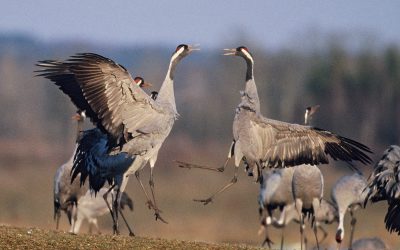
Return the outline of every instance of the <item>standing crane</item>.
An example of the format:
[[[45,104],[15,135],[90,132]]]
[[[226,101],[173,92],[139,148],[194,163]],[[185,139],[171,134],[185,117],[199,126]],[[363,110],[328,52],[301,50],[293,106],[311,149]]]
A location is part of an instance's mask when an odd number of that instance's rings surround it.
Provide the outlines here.
[[[72,223],[71,218],[76,216],[76,207],[78,206],[80,198],[86,193],[88,189],[88,185],[81,186],[78,181],[71,183],[71,178],[70,174],[73,166],[73,162],[77,147],[77,145],[69,161],[65,163],[57,169],[54,179],[54,217],[56,220],[56,229],[58,229],[60,216],[61,216],[61,210],[65,211],[67,215],[70,224]],[[85,112],[78,110],[76,114],[72,118],[77,121],[76,143],[78,143],[81,137],[84,119],[86,118]],[[142,78],[143,77],[138,76],[134,78],[134,84],[142,88],[148,87],[152,86]],[[130,234],[133,235],[133,232],[130,231]],[[130,228],[127,223],[128,230]]]
[[[65,163],[58,168],[54,177],[54,186],[53,190],[54,198],[54,218],[56,221],[56,228],[58,231],[59,224],[59,220],[61,216],[61,210],[66,213],[70,224],[73,215],[74,207],[76,207],[78,203],[79,198],[85,194],[88,189],[87,185],[81,187],[79,182],[70,183],[70,173],[73,165],[73,161],[76,150],[76,146],[72,156],[66,163]],[[77,121],[77,127],[76,142],[78,142],[82,128],[83,122],[85,118],[85,112],[79,111],[72,118]]]
[[[389,206],[384,221],[385,221],[386,229],[391,233],[393,231],[400,235],[400,147],[397,145],[390,145],[384,152],[379,162],[376,164],[373,172],[369,178],[368,184],[369,190],[364,205],[370,200],[370,201],[374,203],[379,201],[386,200]]]
[[[288,205],[293,203],[292,185],[291,185],[293,174],[295,167],[293,168],[275,169],[269,172],[264,172],[260,184],[260,192],[258,198],[259,209],[259,213],[261,218],[261,224],[263,225],[266,232],[266,235],[262,245],[268,244],[270,248],[272,242],[269,237],[268,226],[272,224],[273,218],[273,211],[279,208],[281,214],[285,214],[286,208]],[[276,226],[282,228],[281,249],[283,245],[283,226]],[[267,212],[263,215],[263,211]]]
[[[323,236],[319,243],[322,243],[326,238],[328,234],[327,232],[321,224],[331,224],[334,222],[338,222],[338,216],[336,207],[329,201],[323,198],[322,199],[319,207],[314,213],[314,219],[315,226],[323,232]],[[277,228],[282,228],[282,236],[284,235],[283,230],[290,222],[295,221],[296,223],[300,223],[300,217],[298,212],[295,206],[294,202],[285,206],[278,220],[273,217],[270,222],[270,226],[271,225]],[[262,232],[266,226],[267,219],[262,221],[262,226],[258,232]],[[281,249],[283,249],[283,237],[281,240]],[[307,245],[305,245],[305,249],[307,249]],[[303,241],[306,242],[306,239]]]
[[[327,201],[320,203],[323,192],[323,177],[321,171],[315,166],[301,165],[291,168],[287,168],[274,170],[272,174],[265,175],[261,182],[259,201],[260,207],[264,206],[268,207],[279,205],[282,210],[279,222],[269,216],[264,220],[262,218],[262,223],[265,227],[269,224],[282,229],[281,250],[283,247],[283,229],[290,221],[296,219],[300,224],[301,237],[303,243],[303,231],[304,227],[303,218],[303,212],[312,213],[314,222],[313,226],[315,235],[317,234],[317,228],[319,228],[324,232],[323,241],[326,236],[326,231],[320,226],[320,222],[325,221],[330,224],[334,218],[332,208]],[[305,125],[309,125],[313,115],[317,111],[320,105],[306,107],[305,116]],[[269,241],[268,232],[264,243]],[[268,214],[271,215],[270,209]],[[283,176],[280,179],[279,175]]]
[[[160,147],[169,134],[178,115],[175,102],[173,80],[176,67],[179,62],[193,51],[198,49],[181,43],[172,54],[167,74],[155,101],[139,87],[133,84],[133,79],[129,73],[124,67],[105,57],[91,53],[84,53],[78,54],[63,62],[49,60],[39,62],[39,75],[49,79],[63,91],[79,109],[86,111],[87,115],[98,128],[83,134],[76,153],[71,177],[72,181],[80,174],[80,183],[85,183],[86,178],[89,177],[89,186],[97,193],[107,180],[112,186],[103,196],[107,197],[111,191],[115,192],[112,207],[108,204],[113,221],[113,234],[119,234],[118,223],[118,210],[121,192],[125,189],[129,176],[145,167],[148,161],[150,165],[150,184],[152,199],[146,194],[149,206],[154,209],[156,218],[166,222],[161,217],[155,199],[154,190],[153,171]]]
[[[295,203],[295,207],[298,213],[300,220],[301,250],[303,249],[304,235],[304,217],[310,214],[312,215],[312,221],[316,221],[315,218],[315,214],[320,208],[321,200],[323,196],[324,184],[324,179],[322,174],[320,170],[316,165],[302,164],[294,167],[294,170],[292,180],[292,184],[293,198]],[[309,125],[313,114],[319,109],[319,105],[308,107],[307,106],[305,114],[305,125]],[[313,223],[313,230],[316,240],[317,247],[319,250],[319,244],[317,234],[317,228],[316,223]]]
[[[350,213],[351,219],[351,227],[349,243],[349,249],[351,249],[352,245],[355,226],[357,221],[353,213],[359,208],[361,208],[367,195],[368,191],[367,183],[366,179],[360,173],[355,173],[351,175],[346,175],[337,180],[332,189],[331,195],[334,202],[337,208],[339,216],[339,223],[337,228],[336,237],[336,241],[338,245],[338,250],[340,247],[340,245],[344,238],[344,217],[347,211],[351,212]]]
[[[364,164],[369,164],[371,160],[367,153],[372,153],[368,147],[356,141],[340,136],[328,131],[308,126],[293,124],[266,118],[261,114],[258,94],[253,72],[254,64],[254,59],[247,47],[241,46],[235,49],[225,49],[225,55],[238,56],[243,58],[247,65],[245,90],[241,92],[241,101],[236,109],[235,116],[233,123],[233,141],[229,149],[228,156],[223,166],[219,168],[214,168],[178,161],[177,162],[180,167],[187,168],[197,168],[210,169],[223,172],[230,159],[234,156],[235,160],[235,166],[234,175],[231,181],[209,197],[205,199],[196,199],[195,201],[201,202],[205,205],[209,203],[219,194],[237,182],[237,171],[242,160],[245,160],[249,167],[253,172],[254,180],[260,182],[260,175],[262,167],[290,167],[302,164],[309,164],[313,165],[329,163],[328,154],[335,160],[341,160],[350,163],[354,161],[358,161]]]
[[[312,215],[312,220],[315,221],[314,213],[320,208],[320,202],[323,196],[324,182],[323,176],[320,170],[317,166],[313,165],[307,165],[303,164],[303,165],[296,166],[293,175],[292,183],[293,197],[295,201],[295,207],[299,215],[300,219],[301,250],[303,249],[304,235],[304,217],[310,214]],[[319,250],[319,244],[317,234],[317,228],[314,222],[313,227],[314,234],[316,239],[317,247]]]

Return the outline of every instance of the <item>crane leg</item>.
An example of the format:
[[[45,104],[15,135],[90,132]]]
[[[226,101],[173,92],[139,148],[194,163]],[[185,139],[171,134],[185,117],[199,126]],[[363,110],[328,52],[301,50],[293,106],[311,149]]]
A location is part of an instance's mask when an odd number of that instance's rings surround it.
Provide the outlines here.
[[[318,250],[320,249],[319,244],[317,233],[317,228],[315,220],[315,218],[314,216],[314,220],[313,231],[315,236],[317,247]]]
[[[107,198],[110,193],[116,185],[115,184],[113,185],[108,189],[106,193],[104,193],[103,198],[104,199],[107,206],[111,215],[113,222],[113,226],[115,223],[115,219],[114,215],[113,210],[110,205]]]
[[[57,213],[56,215],[55,213],[56,225],[56,230],[60,229],[59,228],[59,222],[61,215],[61,213]]]
[[[121,234],[120,233],[119,231],[118,218],[118,214],[120,206],[120,191],[119,187],[116,191],[116,193],[115,197],[113,201],[113,210],[112,208],[114,215],[114,219],[115,219],[113,227],[113,233],[117,235]]]
[[[235,141],[233,141],[230,148],[227,158],[223,166],[218,168],[208,167],[210,166],[205,166],[189,163],[184,162],[176,160],[175,161],[178,165],[179,167],[184,168],[190,169],[195,168],[201,169],[214,171],[219,172],[224,172],[225,169],[229,161],[234,154],[234,149]]]
[[[354,216],[353,210],[350,210],[351,220],[351,230],[350,234],[349,249],[350,250],[352,249],[352,245],[354,233],[355,227],[357,220]]]
[[[150,178],[149,183],[151,191],[154,204],[154,207],[156,220],[158,219],[163,222],[167,224],[169,223],[163,219],[160,214],[161,211],[158,208],[155,197],[154,185],[153,174],[153,167],[151,167],[150,170]]]
[[[129,232],[129,236],[135,236],[134,232],[133,231],[129,225],[121,209],[121,207],[119,207],[119,211],[124,222]]]
[[[285,227],[283,227],[281,231],[281,245],[280,249],[283,250],[284,240],[284,233]]]
[[[269,236],[268,227],[269,223],[267,223],[267,216],[264,216],[261,220],[261,226],[258,232],[259,236],[264,230],[265,232],[265,237],[261,245],[261,247],[264,247],[266,243],[268,246],[270,250],[271,248],[271,244],[274,244],[270,238]]]
[[[300,227],[301,245],[301,250],[303,250],[304,232],[304,217],[302,211],[302,204],[303,206],[302,200],[298,199],[296,199],[295,204],[296,209],[298,213],[300,220]]]
[[[149,209],[153,209],[155,211],[156,219],[160,219],[162,222],[167,223],[160,215],[160,214],[162,211],[157,208],[150,197],[147,193],[145,188],[140,178],[140,175],[138,170],[137,172],[136,170],[135,175],[147,199],[147,201],[146,203]],[[154,198],[154,192],[152,189],[152,194]],[[152,179],[149,181],[152,182]],[[151,176],[150,178],[152,178]],[[151,184],[150,185],[151,187]]]
[[[219,190],[210,196],[209,198],[205,199],[194,199],[195,202],[201,202],[205,205],[209,204],[215,197],[217,195],[221,193],[237,182],[238,178],[237,177],[238,170],[238,166],[235,166],[234,175],[233,179],[227,184]]]

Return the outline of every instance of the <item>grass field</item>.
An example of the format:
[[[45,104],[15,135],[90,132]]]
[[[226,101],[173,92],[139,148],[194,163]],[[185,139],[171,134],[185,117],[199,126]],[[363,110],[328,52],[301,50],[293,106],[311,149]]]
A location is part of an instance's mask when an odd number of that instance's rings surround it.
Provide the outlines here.
[[[212,244],[200,242],[173,240],[168,240],[155,238],[120,236],[104,235],[73,235],[69,233],[35,228],[20,228],[2,225],[0,228],[0,248],[3,249],[194,249],[219,249],[223,250],[236,249],[260,249],[244,245],[228,244]]]

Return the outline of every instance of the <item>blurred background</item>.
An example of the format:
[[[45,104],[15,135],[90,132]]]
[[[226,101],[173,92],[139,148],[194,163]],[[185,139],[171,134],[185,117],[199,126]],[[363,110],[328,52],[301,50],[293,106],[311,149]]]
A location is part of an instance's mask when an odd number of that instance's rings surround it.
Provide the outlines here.
[[[47,80],[34,76],[35,64],[40,59],[62,59],[79,52],[94,52],[110,58],[125,66],[133,76],[139,75],[153,83],[154,90],[158,90],[165,76],[171,54],[179,43],[200,44],[202,49],[186,58],[178,67],[175,80],[175,94],[180,117],[160,151],[155,171],[156,191],[159,205],[168,224],[155,221],[153,214],[145,205],[145,199],[136,180],[132,178],[126,190],[135,201],[135,211],[128,216],[137,234],[142,236],[215,242],[231,242],[259,245],[264,237],[256,234],[259,228],[257,205],[258,186],[241,171],[238,183],[207,206],[193,202],[192,198],[204,198],[230,180],[233,174],[232,167],[221,173],[179,169],[172,161],[176,159],[219,167],[225,159],[231,142],[234,110],[240,99],[239,92],[244,88],[245,66],[243,59],[221,56],[223,48],[235,48],[243,44],[251,50],[255,60],[255,77],[261,102],[262,113],[268,117],[302,124],[305,107],[317,104],[322,106],[313,120],[315,125],[361,142],[372,148],[374,161],[378,160],[386,146],[400,143],[400,33],[398,27],[400,20],[400,2],[396,1],[231,1],[116,1],[108,4],[93,0],[56,2],[48,0],[19,2],[2,0],[0,7],[0,223],[19,226],[33,226],[54,229],[52,192],[54,171],[70,158],[74,147],[75,123],[70,118],[76,111],[67,97]],[[371,205],[355,215],[359,218],[354,238],[379,236],[395,249],[400,247],[398,236],[389,234],[384,228],[383,218],[387,207],[384,203]],[[342,163],[332,163],[321,167],[326,182],[325,197],[330,199],[330,188],[337,179],[351,171]],[[286,230],[286,245],[296,246],[299,240],[298,224]],[[334,246],[335,225],[327,226],[329,234],[323,246]],[[107,214],[100,222],[103,233],[111,233],[111,219]],[[358,166],[367,177],[373,166]],[[272,233],[275,242],[279,242],[280,230]],[[65,216],[60,228],[69,229]],[[149,169],[144,169],[143,180],[147,180]],[[314,236],[308,232],[311,243]],[[349,218],[345,227],[349,230]]]

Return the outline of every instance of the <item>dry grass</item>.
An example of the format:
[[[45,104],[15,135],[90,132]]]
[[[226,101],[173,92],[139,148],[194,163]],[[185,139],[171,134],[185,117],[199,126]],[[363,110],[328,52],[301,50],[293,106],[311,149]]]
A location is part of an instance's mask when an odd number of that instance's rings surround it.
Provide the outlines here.
[[[1,249],[87,249],[195,249],[219,249],[223,250],[236,249],[256,249],[258,248],[242,245],[220,244],[212,244],[199,242],[174,240],[156,239],[153,238],[103,235],[73,235],[69,233],[48,230],[36,228],[21,228],[6,226],[0,226],[0,243]]]

